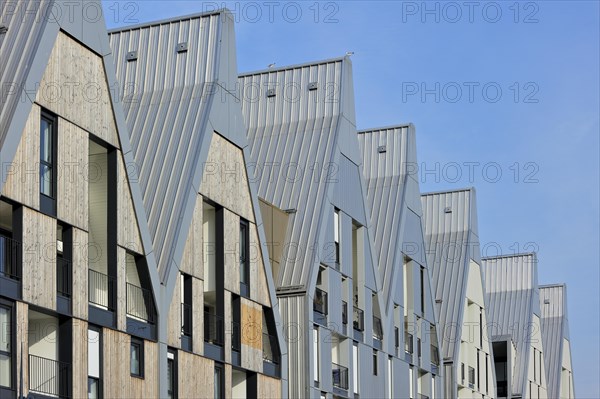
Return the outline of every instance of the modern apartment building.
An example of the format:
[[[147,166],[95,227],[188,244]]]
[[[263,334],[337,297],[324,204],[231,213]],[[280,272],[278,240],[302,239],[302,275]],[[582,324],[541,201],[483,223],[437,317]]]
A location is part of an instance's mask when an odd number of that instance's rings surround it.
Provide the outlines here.
[[[158,397],[158,313],[156,307],[158,276],[141,197],[134,178],[128,133],[116,95],[111,89],[116,83],[104,21],[84,19],[72,1],[22,1],[1,3],[0,75],[2,90],[0,121],[0,155],[2,166],[0,209],[0,321],[2,328],[0,343],[0,398],[87,397]],[[66,6],[74,10],[75,20],[69,17]]]
[[[282,319],[288,331],[289,397],[385,397],[391,383],[385,371],[389,364],[388,342],[394,340],[383,331],[386,324],[385,301],[372,249],[362,176],[360,155],[355,125],[351,61],[346,57],[319,62],[265,70],[241,75],[239,79],[239,95],[250,144],[250,157],[258,190]]]
[[[486,338],[486,328],[488,321],[488,311],[481,268],[475,190],[470,189],[425,194],[421,196],[425,222],[425,236],[428,265],[432,273],[432,283],[439,324],[438,329],[441,340],[445,398],[495,398],[496,394],[491,342]]]
[[[565,284],[539,285],[541,316],[541,333],[544,352],[544,362],[546,373],[548,398],[570,399],[575,397],[572,361],[567,308],[567,288]]]
[[[240,104],[233,89],[237,81],[237,70],[233,16],[227,11],[218,11],[122,28],[110,32],[110,47],[114,55],[126,120],[131,132],[132,154],[139,169],[139,180],[161,284],[160,312],[162,316],[158,336],[161,347],[159,362],[164,367],[160,377],[161,397],[186,398],[209,397],[279,397],[285,388],[286,356],[274,287],[266,249],[258,199],[252,182],[247,176],[248,148]]]
[[[386,341],[393,384],[386,397],[395,398],[443,398],[436,313],[432,296],[430,272],[427,266],[419,185],[417,177],[416,137],[414,125],[410,124],[367,130],[358,132],[363,162],[362,167],[367,187],[367,201],[369,205],[369,216],[378,262],[378,269],[383,283],[385,312],[389,315],[384,331],[393,338]]]
[[[488,336],[493,345],[494,363],[496,371],[496,384],[498,398],[525,398],[530,399],[547,398],[545,355],[541,331],[540,299],[537,278],[537,258],[535,253],[521,254],[483,258],[483,268],[489,312]]]

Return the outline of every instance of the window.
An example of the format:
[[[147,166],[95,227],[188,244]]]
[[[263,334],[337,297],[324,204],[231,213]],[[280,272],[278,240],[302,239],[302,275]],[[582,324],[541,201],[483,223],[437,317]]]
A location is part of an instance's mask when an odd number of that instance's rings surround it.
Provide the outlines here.
[[[391,356],[389,356],[388,359],[388,370],[387,389],[387,393],[389,398],[393,398],[393,388],[392,384],[393,374],[393,360]]]
[[[486,354],[485,365],[485,390],[486,394],[489,393],[488,382],[489,376],[488,372],[489,362],[489,356],[490,355]]]
[[[248,297],[250,292],[249,288],[250,284],[250,266],[249,262],[250,258],[249,253],[249,223],[242,219],[240,222],[240,240],[239,244],[240,262],[240,291],[241,295]]]
[[[356,394],[360,393],[359,392],[359,374],[358,344],[355,342],[353,345],[353,392]]]
[[[130,374],[135,377],[143,378],[144,376],[143,369],[144,371],[144,361],[143,356],[144,348],[143,341],[138,339],[132,338],[130,348]]]
[[[461,381],[464,385],[465,379],[465,364],[463,363],[461,363]]]
[[[420,269],[420,301],[421,311],[422,315],[425,315],[425,270],[422,266]]]
[[[477,379],[477,389],[480,390],[481,390],[480,379],[481,372],[480,371],[480,351],[478,348],[477,353],[477,360],[476,358],[477,365],[476,369]]]
[[[12,328],[12,307],[7,305],[2,302],[0,305],[0,387],[12,388],[13,382],[13,363],[12,356],[13,350],[12,339],[13,335]],[[1,388],[0,393],[2,393]]]
[[[479,347],[483,349],[483,310],[480,306],[479,313],[479,345],[480,343]]]
[[[340,263],[340,226],[339,213],[339,209],[334,209],[334,234],[335,256],[335,263],[339,265]]]
[[[377,376],[378,374],[378,354],[377,350],[373,350],[373,358],[372,356],[373,362],[373,375]]]
[[[222,364],[216,363],[214,371],[214,399],[220,399],[225,397],[224,394],[225,389],[224,388],[224,368]]]
[[[413,384],[414,384],[413,366],[410,366],[409,369],[409,397],[410,399],[414,398],[414,388]]]
[[[51,210],[54,210],[54,201],[56,197],[56,170],[55,166],[56,158],[56,117],[45,111],[42,110],[40,128],[40,193],[50,201],[45,201],[52,206]]]
[[[537,380],[537,359],[536,352],[537,352],[535,348],[533,350],[533,364],[534,375],[533,377],[535,383]]]
[[[173,399],[178,397],[177,392],[177,374],[176,351],[169,349],[167,355],[167,380],[168,398]]]
[[[475,370],[473,367],[469,366],[468,373],[469,387],[472,388],[474,387],[475,381]]]
[[[71,279],[72,269],[71,263],[72,255],[72,231],[70,226],[58,224],[57,227],[57,256],[56,260],[57,274],[57,291],[59,295],[66,298],[70,298],[72,289],[72,277]]]
[[[314,381],[318,383],[319,381],[319,332],[318,327],[314,326],[313,329],[313,365]]]
[[[97,399],[101,397],[100,383],[101,379],[101,345],[102,347],[101,338],[101,330],[96,328],[89,328],[88,331],[88,399]]]
[[[193,312],[192,303],[192,277],[186,274],[182,273],[180,279],[181,303],[181,337],[182,349],[189,351],[192,351],[192,341],[191,339],[193,331],[192,324],[192,316]]]

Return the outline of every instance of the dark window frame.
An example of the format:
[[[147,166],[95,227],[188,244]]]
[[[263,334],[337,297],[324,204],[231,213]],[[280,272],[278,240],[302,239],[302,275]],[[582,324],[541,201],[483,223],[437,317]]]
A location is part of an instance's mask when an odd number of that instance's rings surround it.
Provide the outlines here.
[[[99,341],[100,339],[99,346],[99,372],[100,376],[98,378],[89,376],[89,369],[88,372],[88,390],[89,386],[90,379],[95,380],[98,384],[98,399],[103,399],[103,390],[102,386],[103,378],[103,348],[104,340],[102,331],[102,327],[97,326],[89,324],[88,326],[88,330],[93,330],[99,333]]]
[[[40,211],[51,216],[56,216],[57,186],[57,173],[58,133],[58,117],[54,114],[43,108],[40,115],[39,141],[40,147],[40,155],[39,159],[40,165],[39,174],[40,180],[39,184],[40,202]],[[50,135],[52,142],[50,148],[49,161],[42,159],[42,150],[44,147],[42,144],[42,122],[44,121],[51,125],[51,129]],[[51,169],[50,193],[43,193],[43,178],[42,169],[45,167]]]
[[[219,376],[219,381],[218,379],[219,386],[219,390],[221,394],[220,396],[217,396],[217,388],[218,387],[214,386],[214,398],[216,399],[220,399],[224,398],[225,388],[225,369],[223,364],[215,362],[214,370],[214,374],[215,380],[217,375]]]
[[[0,394],[3,389],[16,392],[16,374],[17,370],[16,357],[16,333],[15,329],[16,325],[16,306],[14,302],[8,301],[0,297],[0,307],[8,310],[9,314],[9,319],[11,330],[9,335],[10,343],[10,352],[1,351],[0,353],[6,356],[9,356],[10,361],[11,375],[10,382],[11,386],[8,387],[4,386],[0,386]],[[3,326],[0,326],[0,333],[4,334],[5,332]]]
[[[167,389],[171,391],[170,394],[170,398],[178,398],[178,372],[177,368],[178,368],[177,350],[168,347],[168,351],[167,364],[171,363],[171,373],[167,377],[169,382],[169,377],[172,385],[168,384]],[[172,359],[168,356],[171,355]]]
[[[132,377],[144,379],[144,374],[145,369],[144,364],[144,340],[138,339],[140,338],[131,337],[130,348],[130,374]],[[137,374],[133,369],[132,356],[132,350],[135,346],[138,348],[138,360],[139,364],[138,367],[139,369]]]
[[[250,298],[250,240],[250,224],[247,220],[240,218],[239,240],[240,238],[239,246],[239,250],[240,294],[245,297]]]
[[[373,351],[372,359],[373,357],[373,375],[376,376],[378,375],[378,352],[375,348]]]

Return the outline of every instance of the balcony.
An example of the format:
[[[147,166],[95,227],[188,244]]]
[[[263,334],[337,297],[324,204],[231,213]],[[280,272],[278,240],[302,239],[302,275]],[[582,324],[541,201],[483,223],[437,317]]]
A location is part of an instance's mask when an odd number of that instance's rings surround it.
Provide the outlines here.
[[[29,355],[29,388],[30,392],[53,397],[70,398],[71,370],[70,364],[32,355]]]
[[[204,312],[204,341],[210,344],[222,347],[224,344],[224,322],[222,317],[218,315],[208,312]]]
[[[332,362],[332,379],[334,388],[339,388],[347,391],[349,385],[348,382],[348,368]]]
[[[185,303],[181,303],[181,337],[180,335],[181,347],[182,349],[188,351],[192,351],[192,334],[193,330],[192,317],[192,305]]]
[[[433,367],[438,368],[440,364],[439,359],[439,352],[437,346],[433,345],[430,346],[431,354],[431,363]]]
[[[280,356],[278,342],[276,336],[270,335],[267,333],[263,333],[262,341],[263,351],[263,372],[269,375],[279,377],[280,373]]]
[[[419,393],[417,393],[417,398],[420,399],[429,399],[429,396]]]
[[[404,347],[405,355],[405,360],[410,363],[412,363],[413,359],[414,347],[414,339],[413,335],[405,331],[404,336],[405,343]]]
[[[0,281],[2,285],[3,295],[5,295],[15,299],[20,299],[21,287],[20,288],[21,272],[21,261],[22,245],[21,243],[6,236],[0,235]]]
[[[241,326],[239,322],[232,321],[232,350],[237,352],[241,352]]]
[[[113,293],[115,292],[116,284],[116,278],[90,269],[88,275],[88,283],[89,303],[110,311],[115,311],[115,302]]]
[[[151,291],[129,283],[126,284],[127,296],[126,294],[127,305],[126,309],[127,315],[134,318],[151,324],[155,324],[155,315],[153,295]]]
[[[342,322],[345,326],[348,322],[348,305],[346,301],[342,301]]]

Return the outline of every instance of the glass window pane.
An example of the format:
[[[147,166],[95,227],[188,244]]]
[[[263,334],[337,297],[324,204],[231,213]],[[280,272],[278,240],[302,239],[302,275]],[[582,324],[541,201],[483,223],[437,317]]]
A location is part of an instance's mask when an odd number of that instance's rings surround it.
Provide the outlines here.
[[[131,350],[130,355],[131,363],[130,368],[131,374],[136,375],[140,375],[140,349],[139,345],[135,344],[131,344]]]
[[[40,164],[40,189],[41,193],[47,196],[51,197],[53,196],[52,189],[52,169],[49,165]]]
[[[4,308],[0,308],[0,351],[11,353],[11,313],[10,309]]]
[[[53,162],[52,157],[52,150],[53,142],[52,144],[53,134],[53,126],[52,122],[42,117],[41,122],[41,130],[40,134],[41,138],[40,147],[40,156],[42,162],[46,162],[51,164]]]
[[[217,367],[215,368],[214,381],[214,395],[215,399],[221,399],[222,397],[222,391],[221,393],[222,387],[222,372],[221,368]]]
[[[97,399],[99,396],[98,392],[99,388],[99,383],[97,379],[93,378],[88,378],[88,399]]]
[[[0,386],[11,387],[11,379],[12,372],[11,361],[11,357],[7,355],[0,354]]]

